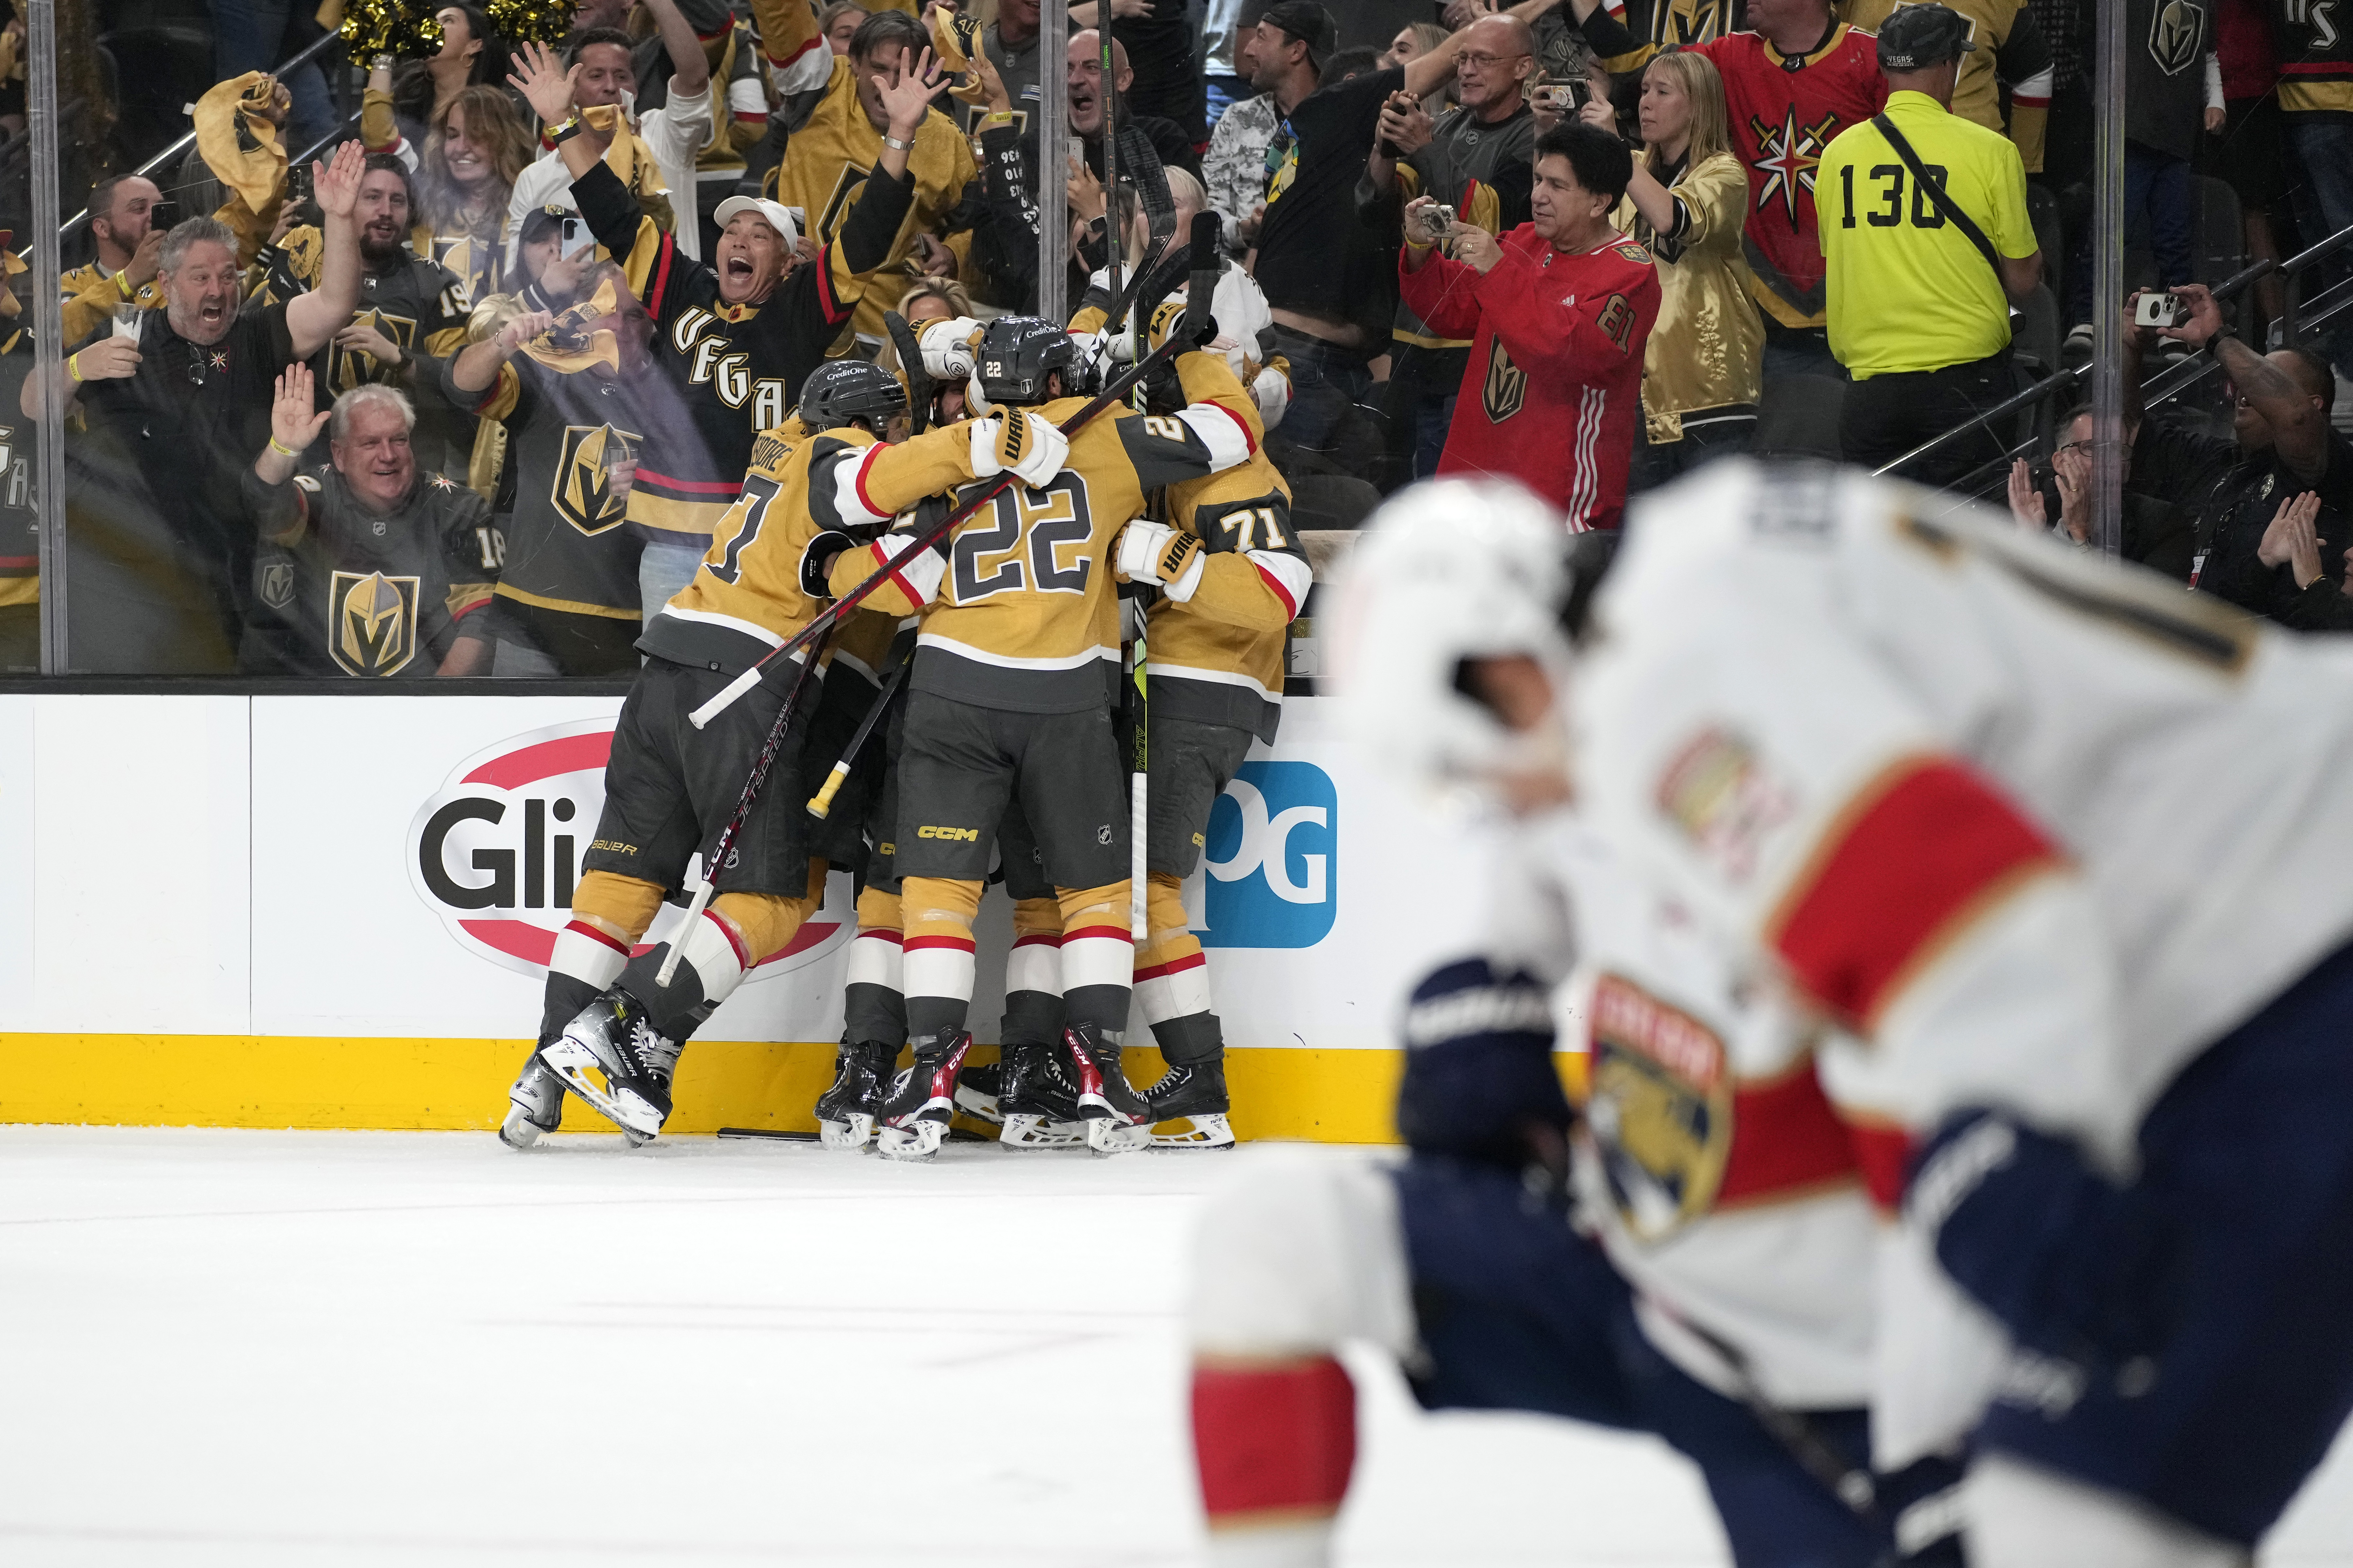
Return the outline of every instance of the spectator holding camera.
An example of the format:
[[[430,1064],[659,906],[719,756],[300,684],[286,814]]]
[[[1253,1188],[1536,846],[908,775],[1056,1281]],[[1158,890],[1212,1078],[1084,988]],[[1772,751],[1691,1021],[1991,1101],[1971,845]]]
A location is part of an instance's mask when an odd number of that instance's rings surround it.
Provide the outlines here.
[[[158,281],[160,254],[169,226],[153,222],[157,208],[164,205],[159,187],[141,175],[125,175],[104,181],[93,188],[88,202],[89,226],[97,252],[95,260],[62,274],[63,340],[69,343],[81,342],[127,303],[147,310],[163,308],[164,296]]]
[[[1386,231],[1396,225],[1405,201],[1428,194],[1461,221],[1495,235],[1528,222],[1535,125],[1523,89],[1534,68],[1533,37],[1525,22],[1501,15],[1483,17],[1466,29],[1455,66],[1460,106],[1434,121],[1419,98],[1399,90],[1381,109],[1378,128],[1356,197],[1357,219],[1367,227]],[[1400,300],[1391,332],[1388,405],[1411,453],[1411,478],[1426,478],[1436,471],[1471,342],[1435,333]]]
[[[484,626],[502,547],[485,501],[444,476],[420,476],[410,447],[416,412],[405,395],[384,384],[368,384],[342,394],[325,414],[315,410],[311,372],[299,363],[277,378],[269,439],[242,477],[247,512],[261,542],[254,570],[255,616],[240,652],[239,669],[248,674],[370,678],[489,674],[491,648]],[[298,471],[298,455],[311,444],[324,425],[332,461]]]
[[[1655,487],[1712,458],[1744,451],[1755,429],[1761,379],[1764,326],[1751,298],[1740,237],[1749,198],[1747,176],[1729,148],[1722,80],[1711,60],[1694,51],[1655,57],[1644,69],[1638,114],[1645,153],[1635,161],[1614,224],[1650,251],[1659,267],[1662,298],[1659,320],[1645,349],[1641,411],[1630,485],[1637,491]],[[1615,131],[1615,111],[1607,98],[1596,98],[1582,111],[1587,123],[1607,133]]]
[[[2135,489],[2195,499],[2192,584],[2283,624],[2310,626],[2313,608],[2344,581],[2344,547],[2353,544],[2353,446],[2330,426],[2336,377],[2323,356],[2300,348],[2259,354],[2224,331],[2219,308],[2207,288],[2193,284],[2170,291],[2188,311],[2179,325],[2151,328],[2127,321],[2125,371],[2127,429],[2137,428]],[[2235,414],[2231,441],[2210,437],[2188,416],[2160,410],[2143,420],[2139,395],[2141,360],[2147,345],[2159,336],[2212,350],[2227,378]],[[2292,504],[2306,498],[2316,552],[2306,564],[2329,585],[2320,595],[2309,595],[2316,578],[2301,570],[2293,551],[2297,526],[2281,521]]]
[[[1571,531],[1620,527],[1641,396],[1645,348],[1661,308],[1661,288],[1649,252],[1613,228],[1610,219],[1631,174],[1631,155],[1617,135],[1580,122],[1560,126],[1536,142],[1531,221],[1499,238],[1460,220],[1448,229],[1456,256],[1440,256],[1422,216],[1432,200],[1419,196],[1406,207],[1402,287],[1407,301],[1437,331],[1474,340],[1438,473],[1486,473],[1513,478],[1565,512]]]
[[[1972,49],[1968,21],[1945,5],[1924,4],[1903,7],[1888,19],[1875,44],[1890,89],[1885,111],[1833,137],[1816,173],[1820,245],[1828,264],[1830,343],[1858,388],[1843,400],[1840,435],[1846,462],[1879,468],[2014,394],[2008,300],[2031,294],[2042,277],[2042,259],[2027,210],[2024,170],[2015,143],[1948,110],[1961,57]],[[2003,448],[1998,436],[1982,428],[1912,464],[1905,476],[1932,485],[1955,484]]]

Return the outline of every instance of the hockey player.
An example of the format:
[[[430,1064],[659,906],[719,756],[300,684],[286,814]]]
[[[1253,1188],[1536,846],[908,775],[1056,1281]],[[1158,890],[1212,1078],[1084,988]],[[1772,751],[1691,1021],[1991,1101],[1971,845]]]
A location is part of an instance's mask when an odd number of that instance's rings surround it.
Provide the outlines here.
[[[988,866],[988,837],[1009,800],[1020,804],[1060,903],[1064,1057],[1092,1147],[1106,1153],[1149,1141],[1134,1130],[1148,1110],[1123,1077],[1120,1058],[1133,971],[1126,801],[1109,711],[1118,658],[1117,609],[1110,551],[1118,530],[1141,512],[1150,489],[1217,472],[1248,459],[1251,447],[1246,397],[1220,359],[1195,352],[1177,361],[1187,395],[1213,388],[1223,399],[1153,420],[1114,408],[1086,426],[1062,463],[1041,474],[1012,464],[1026,481],[962,526],[920,575],[875,595],[883,609],[924,612],[909,683],[895,845],[905,907],[905,991],[915,1056],[887,1105],[877,1150],[890,1158],[929,1159],[944,1138],[970,1037],[965,1026],[973,978],[972,922]],[[969,320],[932,323],[923,332],[925,368],[934,378],[965,377],[968,405],[1006,409],[996,428],[1045,430],[1082,406],[1071,394],[1078,350],[1061,326],[1028,318],[999,318],[982,331]],[[1002,1106],[1014,1109],[1022,1079],[1046,1053],[1014,1051],[1008,1061]],[[893,548],[889,538],[871,547],[878,559]],[[991,422],[974,425],[976,451]]]
[[[2084,559],[1998,521],[1931,516],[1926,494],[1821,471],[1738,466],[1673,490],[1599,594],[1590,651],[1567,684],[1577,742],[1564,780],[1602,836],[1754,973],[1778,973],[1806,1005],[1857,1038],[1823,1046],[1820,1082],[1844,1119],[1881,1130],[1863,1148],[1905,1218],[1881,1261],[1873,1441],[1883,1463],[1972,1438],[1969,1540],[1975,1563],[2242,1562],[2322,1457],[2353,1402],[2353,1068],[2341,1046],[2353,1007],[2352,799],[2340,784],[2353,751],[2353,659],[2327,641],[2289,638],[2147,576]]]
[[[796,249],[801,234],[790,212],[775,202],[737,195],[722,203],[714,219],[722,231],[710,262],[698,262],[651,218],[577,129],[569,79],[548,50],[526,44],[519,76],[542,120],[558,128],[558,151],[573,178],[572,196],[599,243],[621,265],[653,323],[651,360],[673,400],[690,414],[694,439],[649,447],[640,456],[628,505],[628,524],[647,541],[639,574],[646,612],[651,616],[691,576],[720,517],[729,510],[757,433],[777,426],[853,312],[871,274],[892,250],[914,188],[907,174],[908,148],[939,86],[927,60],[907,59],[875,83],[892,128],[850,221],[804,266]]]
[[[731,815],[795,676],[788,670],[754,689],[698,732],[686,715],[810,621],[823,599],[861,581],[873,563],[849,531],[869,531],[916,500],[990,474],[1001,453],[1045,478],[1060,454],[1021,419],[1008,439],[1003,419],[938,431],[899,446],[888,440],[906,398],[895,377],[859,361],[830,363],[805,383],[798,420],[761,437],[742,490],[693,581],[649,625],[638,646],[649,658],[624,708],[607,767],[606,805],[550,969],[539,1050],[514,1087],[503,1137],[521,1147],[556,1124],[562,1102],[549,1072],[638,1141],[656,1134],[670,1110],[670,1081],[682,1044],[755,964],[783,947],[821,900],[825,865],[807,855],[807,789],[795,774],[807,720],[798,718],[726,864],[709,869],[719,891],[702,918],[679,936],[680,962],[667,986],[657,983],[670,943],[630,956],[661,901]]]
[[[1329,1563],[1332,1522],[1354,1470],[1354,1391],[1335,1352],[1365,1340],[1398,1359],[1424,1406],[1525,1410],[1657,1434],[1700,1467],[1742,1567],[1956,1563],[1947,1493],[1958,1469],[1942,1458],[1874,1477],[1867,1455],[1873,1331],[1869,1282],[1877,1228],[1855,1134],[1829,1107],[1816,1070],[1819,1026],[1567,811],[1566,734],[1550,690],[1567,667],[1561,522],[1514,488],[1453,481],[1419,489],[1388,508],[1352,563],[1341,605],[1345,712],[1377,708],[1381,762],[1478,805],[1461,833],[1476,863],[1460,952],[1412,994],[1397,1123],[1411,1156],[1398,1167],[1256,1152],[1200,1219],[1190,1292],[1194,1433],[1215,1561],[1300,1568]],[[1583,1020],[1573,1111],[1553,1057],[1556,1016]],[[1580,552],[1615,545],[1606,533],[1579,541]]]

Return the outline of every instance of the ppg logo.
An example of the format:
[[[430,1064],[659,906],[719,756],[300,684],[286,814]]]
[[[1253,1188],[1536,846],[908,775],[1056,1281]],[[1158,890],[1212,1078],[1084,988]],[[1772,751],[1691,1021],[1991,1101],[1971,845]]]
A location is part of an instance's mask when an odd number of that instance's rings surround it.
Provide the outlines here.
[[[1303,948],[1319,943],[1332,929],[1336,911],[1336,794],[1329,775],[1312,764],[1293,762],[1245,763],[1212,809],[1205,852],[1204,929],[1198,934],[1205,947]]]

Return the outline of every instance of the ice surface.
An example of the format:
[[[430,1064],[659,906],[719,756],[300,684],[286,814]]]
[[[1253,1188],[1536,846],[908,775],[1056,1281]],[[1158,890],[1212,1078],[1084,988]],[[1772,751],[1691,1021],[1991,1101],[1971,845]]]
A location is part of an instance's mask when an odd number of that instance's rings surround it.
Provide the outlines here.
[[[25,1564],[665,1563],[1167,1564],[1191,1562],[1201,1540],[1183,1415],[1183,1363],[1175,1319],[1182,1239],[1196,1194],[1221,1170],[1218,1156],[1027,1156],[955,1144],[930,1169],[832,1155],[812,1145],[687,1140],[629,1152],[615,1138],[565,1138],[516,1156],[487,1135],[0,1128],[0,1561]],[[1725,1560],[1695,1474],[1656,1444],[1526,1417],[1419,1415],[1389,1373],[1366,1379],[1364,1457],[1343,1540],[1348,1563],[1701,1568]],[[2265,1560],[2353,1564],[2353,1456],[2343,1444]]]

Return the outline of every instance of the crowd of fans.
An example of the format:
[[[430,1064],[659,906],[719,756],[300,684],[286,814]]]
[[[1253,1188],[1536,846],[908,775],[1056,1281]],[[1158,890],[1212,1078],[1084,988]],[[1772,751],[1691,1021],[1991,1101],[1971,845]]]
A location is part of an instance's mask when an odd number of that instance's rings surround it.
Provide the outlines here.
[[[2088,547],[2091,415],[2042,410],[2048,454],[2008,462],[2034,411],[1924,446],[2089,349],[2092,11],[2087,0],[1960,0],[1957,10],[1875,0],[1472,0],[1328,8],[1315,0],[1103,0],[1071,6],[1065,59],[1043,60],[1037,0],[582,0],[557,47],[503,38],[475,4],[444,5],[432,58],[353,59],[336,44],[275,75],[317,32],[301,7],[213,6],[215,82],[188,106],[194,150],[139,174],[167,140],[102,5],[61,7],[97,65],[59,82],[69,126],[90,127],[86,222],[68,233],[62,364],[73,668],[100,672],[599,676],[627,672],[637,627],[690,576],[756,431],[781,422],[815,364],[846,353],[896,364],[883,320],[1034,312],[1040,223],[1069,226],[1067,298],[1100,317],[1109,261],[1132,276],[1183,248],[1195,213],[1216,212],[1224,239],[1216,310],[1229,361],[1256,395],[1302,527],[1352,528],[1388,490],[1439,471],[1508,472],[1588,528],[1616,528],[1627,497],[1730,452],[1837,456],[1978,494]],[[2125,555],[2304,628],[2353,624],[2344,588],[2353,464],[2329,418],[2351,337],[2258,353],[2285,308],[2275,278],[2218,303],[2208,256],[2274,258],[2353,224],[2334,37],[2260,0],[2200,10],[2134,0],[2126,175],[2137,282],[2177,301],[2174,324],[2127,322],[2131,373],[2211,352],[2228,395],[2132,416]],[[37,667],[38,563],[27,470],[38,407],[21,261],[9,255],[9,387],[21,412],[0,511],[0,669]],[[1039,167],[1039,84],[1061,71],[1070,165]],[[22,130],[22,24],[0,33],[0,129]],[[724,418],[687,395],[712,385]]]

